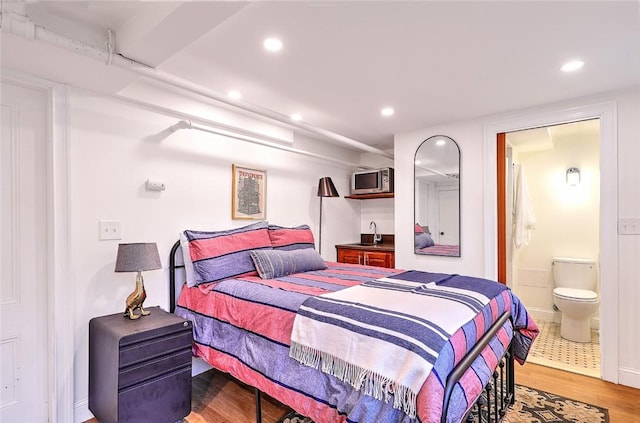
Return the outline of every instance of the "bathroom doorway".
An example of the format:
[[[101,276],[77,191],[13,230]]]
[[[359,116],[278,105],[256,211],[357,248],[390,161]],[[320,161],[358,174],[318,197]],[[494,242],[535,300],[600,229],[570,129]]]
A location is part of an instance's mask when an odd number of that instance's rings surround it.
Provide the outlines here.
[[[575,122],[506,133],[504,139],[505,240],[503,280],[523,301],[540,326],[541,333],[529,357],[531,362],[600,378],[599,310],[590,319],[592,331],[591,342],[583,343],[568,341],[560,336],[561,313],[555,307],[553,297],[554,282],[552,264],[554,257],[566,257],[599,260],[600,185],[600,119],[592,119]]]

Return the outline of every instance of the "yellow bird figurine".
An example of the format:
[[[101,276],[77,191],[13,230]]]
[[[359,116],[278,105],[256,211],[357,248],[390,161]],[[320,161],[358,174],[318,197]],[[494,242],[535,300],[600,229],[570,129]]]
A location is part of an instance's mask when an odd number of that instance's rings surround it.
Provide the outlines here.
[[[136,283],[135,290],[130,294],[128,296],[126,300],[126,308],[123,314],[131,319],[137,319],[142,316],[150,314],[149,311],[144,310],[143,305],[146,298],[146,293],[141,272],[138,272],[136,279]],[[140,309],[140,314],[136,314],[133,312],[137,309]]]

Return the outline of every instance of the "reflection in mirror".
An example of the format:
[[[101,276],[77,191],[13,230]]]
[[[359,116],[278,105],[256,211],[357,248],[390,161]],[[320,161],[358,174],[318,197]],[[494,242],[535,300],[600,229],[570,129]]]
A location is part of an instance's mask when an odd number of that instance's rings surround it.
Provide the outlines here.
[[[438,135],[429,138],[422,143],[416,151],[414,161],[414,207],[415,224],[414,229],[414,238],[415,254],[460,257],[460,151],[456,141],[446,136]]]

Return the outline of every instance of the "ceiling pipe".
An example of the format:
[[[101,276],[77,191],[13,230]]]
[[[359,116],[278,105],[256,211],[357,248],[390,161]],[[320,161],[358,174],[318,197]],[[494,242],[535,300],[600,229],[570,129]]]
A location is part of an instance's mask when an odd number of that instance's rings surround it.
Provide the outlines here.
[[[135,105],[136,107],[152,111],[157,113],[176,118],[181,119],[181,121],[192,121],[234,133],[250,137],[257,137],[275,143],[282,143],[291,144],[291,141],[269,136],[265,134],[231,125],[226,124],[199,116],[179,111],[152,103],[134,98],[121,95],[110,95],[111,99],[130,105]],[[99,95],[99,93],[84,89]],[[176,127],[176,130],[185,128],[180,128]]]
[[[323,155],[278,144],[257,138],[243,135],[211,127],[206,127],[195,125],[190,121],[181,120],[175,124],[170,126],[169,129],[172,133],[184,129],[192,129],[239,140],[285,151],[331,162],[347,166],[351,168],[369,169],[369,167]]]
[[[41,41],[101,60],[105,63],[125,69],[154,80],[207,98],[223,104],[231,108],[237,109],[257,115],[260,119],[308,131],[362,151],[371,153],[393,159],[392,153],[373,147],[348,137],[302,122],[293,123],[289,117],[257,105],[251,104],[245,101],[230,100],[225,96],[180,77],[164,72],[140,62],[128,58],[120,54],[105,50],[85,42],[79,41],[35,24],[28,17],[9,12],[3,12],[1,17],[2,21],[2,31],[11,33],[32,40]]]

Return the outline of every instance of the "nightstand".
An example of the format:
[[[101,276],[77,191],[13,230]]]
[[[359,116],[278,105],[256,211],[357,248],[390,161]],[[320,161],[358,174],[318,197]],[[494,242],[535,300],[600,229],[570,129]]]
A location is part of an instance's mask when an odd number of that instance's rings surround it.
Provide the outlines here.
[[[100,423],[173,423],[187,416],[191,410],[192,323],[156,307],[150,307],[151,314],[132,321],[121,313],[91,319],[89,325],[89,408]]]

